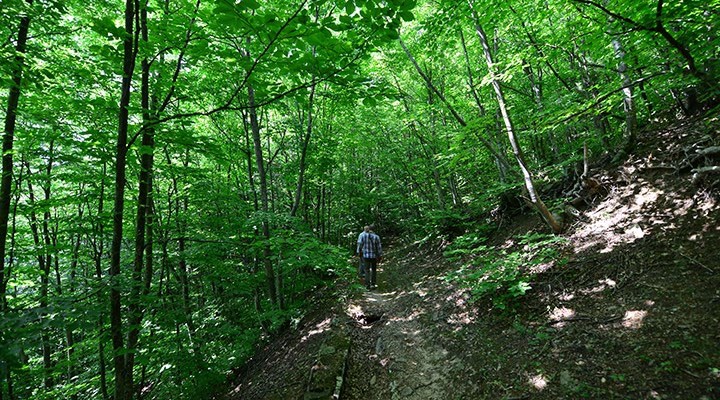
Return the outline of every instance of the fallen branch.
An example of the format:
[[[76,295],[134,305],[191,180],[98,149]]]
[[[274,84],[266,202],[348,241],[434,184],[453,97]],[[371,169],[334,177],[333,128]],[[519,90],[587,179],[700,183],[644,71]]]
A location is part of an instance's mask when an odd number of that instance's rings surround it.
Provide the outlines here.
[[[708,156],[713,155],[720,154],[720,146],[711,146],[713,147],[708,147],[701,150],[696,151],[699,155]]]
[[[699,266],[714,274],[715,272],[714,270],[708,267],[697,260],[678,251],[678,255],[679,254],[684,257],[693,262]]]
[[[693,377],[698,379],[702,379],[701,377],[687,370],[683,369],[682,368],[682,372],[683,372]]]
[[[692,171],[694,174],[692,178],[692,180],[693,184],[697,184],[701,178],[708,174],[715,173],[720,173],[720,166],[707,166],[709,167],[704,167],[693,169]]]

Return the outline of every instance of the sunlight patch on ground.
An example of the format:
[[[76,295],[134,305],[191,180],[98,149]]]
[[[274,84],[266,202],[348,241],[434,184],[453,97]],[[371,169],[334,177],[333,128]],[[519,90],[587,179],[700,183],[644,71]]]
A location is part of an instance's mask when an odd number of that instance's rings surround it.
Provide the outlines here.
[[[564,307],[555,307],[550,313],[549,317],[550,321],[561,321],[571,319],[576,316],[576,312],[572,309]]]
[[[576,293],[573,291],[561,290],[563,291],[555,291],[543,293],[540,293],[541,298],[546,302],[554,304],[555,299],[561,302],[567,302],[571,301],[576,298]]]
[[[583,294],[593,294],[602,292],[609,288],[614,289],[617,285],[616,281],[609,278],[598,280],[599,285],[589,289],[584,289],[580,291]]]
[[[404,335],[413,336],[417,336],[421,334],[423,332],[419,329],[415,330],[411,330],[403,329],[402,332]]]
[[[625,312],[622,322],[622,326],[629,329],[638,329],[642,327],[643,321],[647,315],[647,311],[639,310],[630,310]]]
[[[427,295],[427,291],[421,287],[424,285],[424,282],[418,282],[413,285],[416,289],[411,293],[415,293],[420,297],[424,297]]]
[[[454,292],[445,299],[447,302],[451,302],[457,307],[461,308],[465,308],[468,302],[469,294],[468,290],[464,289],[461,289]]]
[[[529,268],[529,273],[534,274],[540,274],[545,272],[549,270],[553,267],[555,266],[555,262],[549,262],[545,263],[541,263],[536,265],[531,266],[531,268]]]
[[[546,388],[548,384],[548,380],[547,379],[544,375],[540,374],[537,375],[529,377],[528,383],[533,387],[539,391],[541,391]]]
[[[705,214],[714,208],[714,200],[702,201],[699,205],[697,200],[682,198],[678,194],[664,190],[642,179],[638,179],[625,187],[615,188],[605,201],[593,210],[588,211],[585,215],[590,221],[574,233],[575,242],[582,243],[574,249],[577,253],[595,248],[601,253],[608,253],[613,251],[618,245],[632,243],[660,231],[677,228],[676,219],[703,209]],[[631,177],[635,170],[635,166],[627,166],[625,173]]]
[[[361,306],[356,304],[349,304],[346,310],[346,314],[350,317],[354,319],[356,319],[358,316],[365,315]]]
[[[576,316],[576,312],[572,309],[564,307],[555,307],[549,314],[549,319],[553,327],[557,329],[562,329],[570,321]]]
[[[448,319],[447,318],[447,323],[454,325],[467,325],[472,323],[476,320],[475,315],[473,315],[469,312],[463,312],[461,313],[457,313],[450,315]]]
[[[314,335],[320,334],[330,329],[331,325],[331,318],[327,318],[321,322],[317,324],[316,323],[315,329],[311,330],[305,335],[301,338],[301,342],[304,342]]]
[[[420,316],[426,313],[425,312],[425,311],[421,309],[417,310],[416,310],[409,315],[405,317],[394,317],[387,320],[390,322],[407,322],[412,321],[416,319]]]

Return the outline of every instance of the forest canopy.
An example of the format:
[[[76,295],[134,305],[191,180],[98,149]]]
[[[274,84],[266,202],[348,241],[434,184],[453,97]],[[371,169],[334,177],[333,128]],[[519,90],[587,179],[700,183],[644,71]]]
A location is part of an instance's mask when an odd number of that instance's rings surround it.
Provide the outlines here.
[[[582,182],[588,158],[620,159],[631,152],[642,127],[712,109],[718,96],[720,0],[665,2],[661,0],[553,0],[512,2],[491,0],[304,0],[120,1],[3,0],[0,6],[0,94],[4,126],[0,207],[0,399],[60,399],[203,398],[251,355],[259,342],[301,317],[310,296],[351,271],[347,261],[362,225],[374,222],[384,236],[421,237],[429,233],[457,234],[511,208],[530,207],[541,215],[551,231],[562,231],[563,196],[545,197],[556,182]]]

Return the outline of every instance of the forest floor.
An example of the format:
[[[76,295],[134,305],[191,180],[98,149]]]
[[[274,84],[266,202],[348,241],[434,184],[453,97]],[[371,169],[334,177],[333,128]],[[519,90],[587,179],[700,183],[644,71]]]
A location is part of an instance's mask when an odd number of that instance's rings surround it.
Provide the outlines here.
[[[530,289],[511,309],[500,311],[484,300],[471,302],[468,290],[444,278],[461,265],[442,256],[446,243],[391,244],[378,273],[378,289],[371,291],[360,290],[358,283],[343,288],[344,295],[322,300],[320,308],[261,350],[234,380],[224,399],[550,399],[720,399],[720,204],[717,193],[693,183],[690,168],[684,164],[702,141],[704,147],[720,145],[719,123],[710,130],[704,121],[686,121],[641,136],[638,151],[620,166],[595,168],[590,172],[606,189],[565,232],[567,263],[546,266],[534,272]],[[514,247],[518,234],[548,230],[530,211],[504,223],[492,239],[494,246]]]

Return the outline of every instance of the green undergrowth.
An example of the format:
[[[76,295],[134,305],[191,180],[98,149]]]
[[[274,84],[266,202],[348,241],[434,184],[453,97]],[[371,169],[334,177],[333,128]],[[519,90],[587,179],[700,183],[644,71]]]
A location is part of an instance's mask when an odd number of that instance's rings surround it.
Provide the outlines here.
[[[502,310],[506,309],[531,289],[532,276],[537,273],[539,266],[561,266],[568,262],[561,252],[568,240],[555,235],[538,233],[528,233],[511,238],[507,246],[495,247],[487,245],[487,238],[481,229],[480,233],[470,233],[457,238],[446,249],[444,256],[451,261],[460,262],[462,267],[447,274],[445,279],[470,290],[472,301],[487,299],[491,300],[494,307]]]

